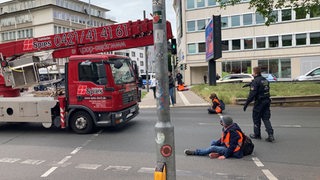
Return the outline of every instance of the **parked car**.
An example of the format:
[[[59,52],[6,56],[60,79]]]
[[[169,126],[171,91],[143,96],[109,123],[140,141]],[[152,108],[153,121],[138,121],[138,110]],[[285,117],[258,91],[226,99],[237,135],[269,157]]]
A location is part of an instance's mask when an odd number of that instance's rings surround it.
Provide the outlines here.
[[[271,74],[260,74],[270,82],[276,82],[277,81],[277,77],[275,75]]]
[[[302,75],[298,77],[295,79],[293,80],[300,81],[304,81],[319,80],[320,82],[320,67],[317,67],[313,69],[308,72],[304,75]]]
[[[247,83],[251,82],[254,78],[251,74],[230,74],[228,75],[227,75],[223,77],[216,81],[218,83],[238,83],[243,82]]]

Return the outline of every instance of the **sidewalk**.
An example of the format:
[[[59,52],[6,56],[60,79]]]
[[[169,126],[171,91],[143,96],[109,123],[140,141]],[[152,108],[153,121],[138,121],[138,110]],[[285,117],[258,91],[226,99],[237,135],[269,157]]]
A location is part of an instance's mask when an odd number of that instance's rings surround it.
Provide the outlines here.
[[[176,91],[176,103],[174,106],[170,106],[170,108],[181,107],[189,107],[202,106],[206,107],[211,105],[210,104],[200,97],[194,93],[190,90],[186,91]],[[155,100],[153,96],[153,92],[150,88],[149,91],[139,104],[139,107],[142,108],[155,108],[156,106],[156,98]],[[145,91],[147,90],[142,90]]]

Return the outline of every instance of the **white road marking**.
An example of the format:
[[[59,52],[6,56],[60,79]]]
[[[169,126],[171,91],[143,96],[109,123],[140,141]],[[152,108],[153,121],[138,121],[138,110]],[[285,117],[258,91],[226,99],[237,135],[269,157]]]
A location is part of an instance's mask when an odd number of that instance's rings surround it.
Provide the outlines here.
[[[256,157],[252,157],[252,159],[257,166],[259,167],[263,167],[264,166],[262,162]]]
[[[80,164],[78,165],[74,168],[83,169],[96,170],[97,169],[102,166],[98,164]]]
[[[303,126],[299,125],[278,125],[281,127],[294,128],[301,128]]]
[[[132,168],[130,167],[132,166],[108,166],[108,167],[103,170],[121,171],[127,171]]]
[[[262,169],[262,171],[269,180],[278,180],[278,178],[273,175],[268,169]]]
[[[143,167],[139,169],[138,172],[141,173],[154,173],[155,169],[156,168],[151,168]]]
[[[10,163],[14,163],[20,160],[19,158],[12,158],[4,157],[6,158],[2,158],[1,157],[0,162]]]
[[[72,156],[66,156],[65,158],[58,162],[59,165],[64,163],[69,160]]]
[[[35,165],[39,165],[44,162],[46,161],[44,160],[38,160],[28,159],[26,160],[21,162],[21,164],[28,164]]]
[[[59,167],[51,167],[49,170],[42,175],[40,176],[43,177],[47,177],[48,176],[58,168]]]
[[[179,95],[185,106],[186,104],[187,106],[191,104],[190,103],[187,99],[183,94],[182,92],[178,92]]]
[[[82,147],[78,147],[69,154],[75,154],[79,151],[80,151]]]

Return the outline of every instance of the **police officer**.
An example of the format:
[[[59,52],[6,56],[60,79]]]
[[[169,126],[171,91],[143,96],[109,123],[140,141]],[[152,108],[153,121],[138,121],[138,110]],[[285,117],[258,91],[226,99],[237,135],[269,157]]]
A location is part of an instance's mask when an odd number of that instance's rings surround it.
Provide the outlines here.
[[[251,139],[261,139],[261,134],[260,130],[261,126],[261,118],[266,128],[266,130],[268,134],[268,138],[266,138],[266,141],[271,142],[275,141],[274,140],[274,135],[273,137],[274,132],[270,121],[271,114],[270,109],[270,101],[271,103],[269,88],[269,82],[262,76],[261,75],[261,68],[259,67],[254,67],[253,69],[253,73],[254,79],[250,84],[250,92],[245,104],[244,105],[243,110],[246,111],[248,105],[254,100],[254,104],[252,116],[254,125],[254,134],[250,134]]]

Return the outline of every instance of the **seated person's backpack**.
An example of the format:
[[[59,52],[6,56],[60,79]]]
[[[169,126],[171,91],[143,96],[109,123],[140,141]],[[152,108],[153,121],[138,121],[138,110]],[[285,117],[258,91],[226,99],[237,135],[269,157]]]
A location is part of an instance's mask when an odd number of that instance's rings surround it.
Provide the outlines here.
[[[223,110],[225,110],[225,102],[224,104],[223,100],[219,99],[220,104],[220,108]]]
[[[253,152],[254,148],[254,144],[253,144],[251,139],[243,133],[243,143],[241,147],[244,156],[251,155]]]

